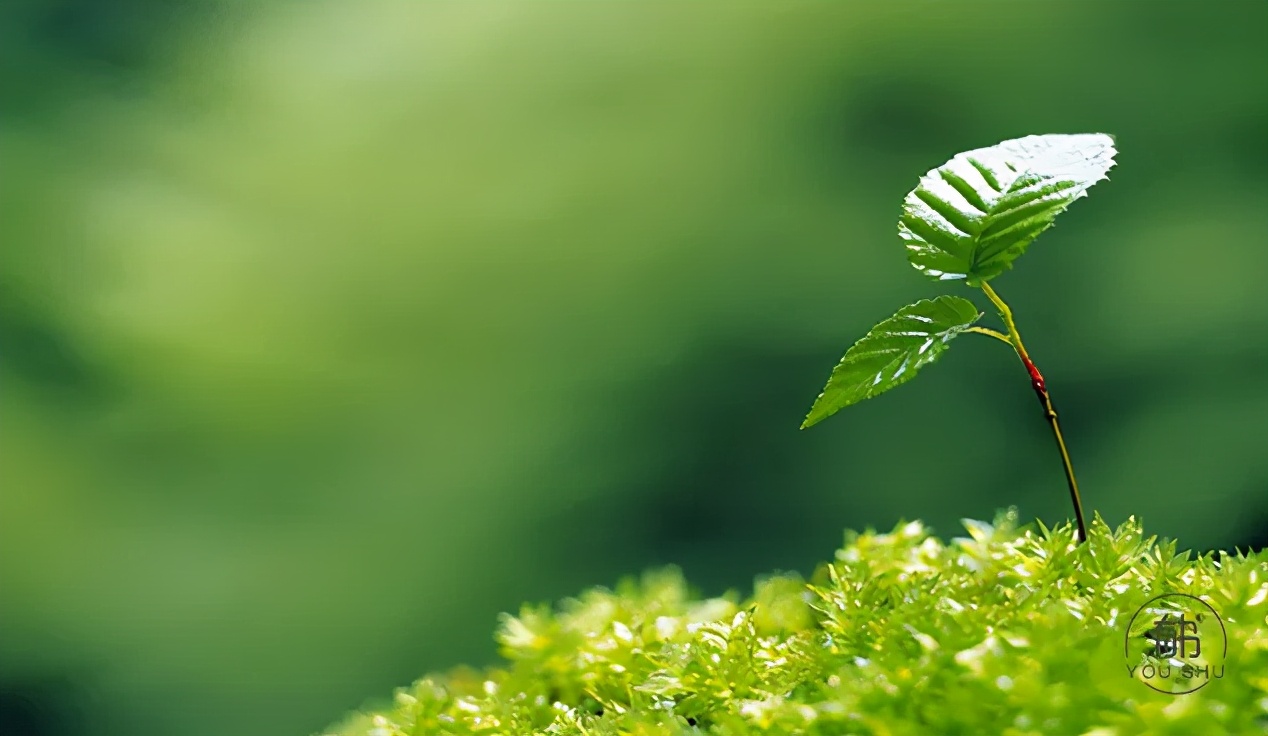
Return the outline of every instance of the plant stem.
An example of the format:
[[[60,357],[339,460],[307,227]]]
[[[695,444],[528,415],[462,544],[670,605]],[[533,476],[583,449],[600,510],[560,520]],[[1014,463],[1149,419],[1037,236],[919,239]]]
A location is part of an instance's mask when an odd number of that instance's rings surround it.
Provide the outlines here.
[[[1060,429],[1057,415],[1042,375],[1027,353],[1015,324],[1010,308],[984,280],[980,285],[983,291],[996,307],[1008,330],[1007,340],[1012,346],[1030,375],[1032,386],[1045,412],[1045,416],[1051,427],[1062,461],[1076,517],[1079,543],[1085,542],[1087,535],[1081,500],[1069,454]]]
[[[968,332],[973,332],[990,336],[1008,344],[1011,346],[1012,342],[1010,338],[1002,333],[991,329],[978,326],[972,326],[965,329]]]

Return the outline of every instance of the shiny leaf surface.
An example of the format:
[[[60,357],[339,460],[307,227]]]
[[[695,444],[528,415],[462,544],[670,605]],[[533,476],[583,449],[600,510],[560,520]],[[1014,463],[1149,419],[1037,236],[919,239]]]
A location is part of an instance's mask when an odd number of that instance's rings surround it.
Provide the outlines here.
[[[1009,268],[1039,234],[1052,225],[1056,217],[1097,182],[1106,178],[1116,152],[1112,136],[1099,134],[1029,136],[958,154],[947,163],[928,172],[905,198],[898,229],[912,265],[926,275],[937,280],[966,279],[971,285],[993,278]]]
[[[847,351],[832,373],[824,390],[816,400],[802,425],[803,430],[845,407],[884,392],[911,379],[919,369],[935,361],[946,348],[949,341],[977,321],[981,315],[973,303],[960,297],[940,296],[930,300],[923,300],[905,307],[877,325]]]

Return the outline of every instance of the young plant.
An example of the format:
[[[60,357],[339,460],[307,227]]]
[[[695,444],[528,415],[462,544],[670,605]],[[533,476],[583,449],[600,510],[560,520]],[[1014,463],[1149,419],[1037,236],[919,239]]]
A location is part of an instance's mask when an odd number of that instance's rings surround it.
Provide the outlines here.
[[[1114,138],[1105,134],[1051,134],[1004,141],[997,145],[965,152],[925,174],[905,199],[898,229],[913,268],[938,281],[959,280],[984,292],[1002,318],[1006,333],[975,325],[982,315],[970,300],[949,294],[907,305],[877,325],[845,353],[801,426],[804,430],[845,407],[887,391],[911,379],[921,368],[936,361],[954,337],[967,332],[987,335],[1010,345],[1025,367],[1051,429],[1060,454],[1076,518],[1079,542],[1086,541],[1086,527],[1077,483],[1053,403],[1043,377],[1024,346],[1009,306],[988,283],[1007,269],[1042,232],[1053,225],[1057,216],[1106,176],[1114,161]]]

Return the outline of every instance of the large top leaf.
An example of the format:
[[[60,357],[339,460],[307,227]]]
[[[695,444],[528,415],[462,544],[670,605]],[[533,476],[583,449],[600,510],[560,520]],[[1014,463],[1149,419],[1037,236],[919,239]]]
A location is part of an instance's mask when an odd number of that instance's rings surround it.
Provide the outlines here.
[[[919,186],[906,196],[898,230],[908,249],[909,261],[921,272],[938,280],[965,279],[972,284],[991,279],[1009,268],[1011,264],[1040,233],[1052,225],[1056,217],[1098,181],[1106,178],[1116,152],[1113,138],[1105,134],[1060,135],[1052,134],[1009,140],[994,146],[961,153],[921,178]]]
[[[816,400],[802,425],[803,430],[845,407],[884,392],[911,379],[920,368],[935,361],[945,349],[949,341],[977,321],[981,315],[972,302],[956,296],[940,296],[930,300],[923,300],[902,308],[891,317],[881,322],[850,348],[833,371],[825,389]]]

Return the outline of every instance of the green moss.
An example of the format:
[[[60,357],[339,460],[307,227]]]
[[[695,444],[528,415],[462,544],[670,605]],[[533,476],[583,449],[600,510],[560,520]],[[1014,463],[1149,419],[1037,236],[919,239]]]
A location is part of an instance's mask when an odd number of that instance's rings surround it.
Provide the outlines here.
[[[1011,510],[991,523],[965,522],[970,537],[944,543],[918,522],[904,523],[888,534],[847,534],[845,546],[807,582],[786,574],[759,581],[751,599],[694,597],[677,570],[662,570],[549,607],[525,607],[518,616],[504,616],[497,637],[505,663],[487,671],[462,670],[422,679],[398,692],[388,708],[351,717],[331,734],[381,736],[432,734],[869,734],[873,735],[942,734],[1089,734],[1247,734],[1268,732],[1268,556],[1263,552],[1193,558],[1144,535],[1134,519],[1111,531],[1098,517],[1086,545],[1075,545],[1071,529],[1016,529]],[[1160,694],[1129,674],[1124,648],[1133,614],[1154,597],[1172,591],[1199,596],[1218,612],[1227,635],[1227,655],[1218,669],[1219,647],[1204,627],[1204,660],[1215,675],[1198,691],[1184,695]]]

